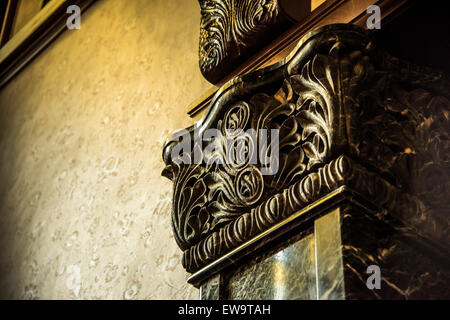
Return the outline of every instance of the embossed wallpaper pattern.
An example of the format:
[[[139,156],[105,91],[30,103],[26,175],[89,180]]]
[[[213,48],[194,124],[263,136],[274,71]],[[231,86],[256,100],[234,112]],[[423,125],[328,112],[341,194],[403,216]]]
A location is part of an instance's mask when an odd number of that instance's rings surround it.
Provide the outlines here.
[[[161,0],[98,0],[82,17],[82,30],[66,31],[0,92],[0,227],[0,298],[35,299],[197,299],[198,291],[186,283],[187,275],[180,263],[181,253],[174,242],[170,221],[171,182],[160,176],[163,165],[161,153],[163,143],[173,130],[191,125],[185,111],[187,105],[210,86],[201,76],[197,60],[199,10],[197,1]]]

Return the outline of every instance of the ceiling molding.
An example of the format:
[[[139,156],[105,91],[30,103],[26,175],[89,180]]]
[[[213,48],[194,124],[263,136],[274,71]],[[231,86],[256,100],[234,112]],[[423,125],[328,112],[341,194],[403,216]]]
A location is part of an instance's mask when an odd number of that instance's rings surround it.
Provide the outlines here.
[[[66,29],[66,21],[68,16],[66,12],[68,6],[73,5],[78,5],[83,13],[95,0],[52,0],[15,35],[0,49],[0,89],[4,86],[30,62],[35,57],[42,51],[59,35]]]

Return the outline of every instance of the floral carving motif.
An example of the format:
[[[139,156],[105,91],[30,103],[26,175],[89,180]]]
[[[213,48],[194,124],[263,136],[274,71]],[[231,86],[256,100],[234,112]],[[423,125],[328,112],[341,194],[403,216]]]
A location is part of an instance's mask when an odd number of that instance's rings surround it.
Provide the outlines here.
[[[233,67],[235,68],[247,56],[255,50],[252,46],[268,40],[275,31],[279,31],[285,29],[289,24],[288,19],[280,13],[279,0],[199,0],[201,11],[199,62],[202,73],[211,82],[216,83],[225,75],[225,71]]]
[[[448,91],[449,83],[443,75],[409,65],[390,56],[374,44],[369,34],[355,27],[337,25],[325,27],[306,36],[289,60],[278,65],[240,78],[224,88],[221,94],[213,101],[209,110],[199,125],[202,129],[215,128],[231,136],[237,132],[247,133],[239,136],[245,160],[238,165],[214,163],[181,167],[166,159],[165,173],[174,183],[173,219],[177,242],[184,251],[183,265],[190,272],[195,271],[328,192],[340,186],[349,186],[424,235],[448,241],[448,221],[446,214],[450,208],[448,197],[449,151],[450,103]],[[278,170],[274,175],[262,175],[264,163],[250,161],[256,151],[267,157],[276,147],[279,151]],[[263,148],[252,147],[247,129],[254,129],[256,137],[260,139],[262,129],[278,129],[279,141],[270,143]],[[224,159],[226,138],[211,138],[207,146],[213,146],[215,159]],[[173,142],[166,145],[166,151],[173,147]]]

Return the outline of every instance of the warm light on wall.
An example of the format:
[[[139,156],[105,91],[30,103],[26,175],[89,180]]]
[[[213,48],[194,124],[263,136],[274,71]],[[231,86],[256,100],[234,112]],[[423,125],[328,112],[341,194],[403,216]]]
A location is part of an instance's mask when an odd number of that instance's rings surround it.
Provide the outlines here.
[[[311,0],[311,11],[313,11],[327,0]]]

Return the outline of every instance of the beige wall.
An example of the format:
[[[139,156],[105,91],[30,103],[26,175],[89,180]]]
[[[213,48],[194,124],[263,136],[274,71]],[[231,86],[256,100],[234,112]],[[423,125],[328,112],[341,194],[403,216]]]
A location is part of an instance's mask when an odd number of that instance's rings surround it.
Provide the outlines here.
[[[311,10],[314,10],[318,7],[323,3],[326,1],[324,0],[311,0]]]
[[[173,240],[170,221],[171,182],[160,176],[163,165],[161,158],[162,144],[172,131],[190,125],[185,106],[210,87],[200,74],[197,62],[199,12],[197,0],[99,0],[82,17],[82,29],[77,31],[67,31],[4,88],[0,92],[0,298],[81,299],[197,299],[197,291],[186,283],[186,274],[180,264],[181,253]]]

